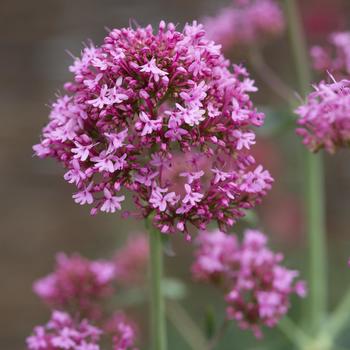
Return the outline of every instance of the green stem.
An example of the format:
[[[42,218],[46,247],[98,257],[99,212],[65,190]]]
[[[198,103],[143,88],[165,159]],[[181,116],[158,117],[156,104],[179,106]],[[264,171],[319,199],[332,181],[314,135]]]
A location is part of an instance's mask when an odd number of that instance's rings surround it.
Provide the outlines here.
[[[350,317],[350,291],[349,289],[341,302],[333,314],[330,318],[328,323],[327,323],[325,331],[329,333],[333,338],[336,338],[346,325],[346,324]]]
[[[310,252],[310,309],[311,325],[312,329],[317,330],[320,326],[326,315],[327,299],[327,277],[326,254],[326,237],[324,221],[324,186],[323,163],[322,156],[309,153],[306,154],[306,169],[307,175],[306,202],[308,210],[308,224]]]
[[[151,319],[152,350],[167,350],[166,322],[164,300],[162,290],[163,261],[163,257],[161,233],[153,227],[150,216],[146,221],[146,225],[149,233],[150,257],[149,270],[151,286],[150,295]]]
[[[187,342],[191,349],[196,350],[202,350],[207,348],[207,342],[204,336],[201,331],[194,322],[191,318],[187,312],[178,302],[174,301],[167,301],[167,315],[169,319],[173,324],[186,342]]]
[[[249,52],[249,59],[251,64],[255,71],[259,74],[261,78],[271,89],[274,93],[282,99],[288,104],[292,106],[296,99],[296,97],[293,92],[284,82],[270,67],[266,62],[261,51],[258,46],[252,46]]]
[[[211,340],[208,347],[208,350],[214,350],[217,346],[225,334],[227,329],[229,326],[229,321],[225,318],[223,322],[212,339]]]
[[[311,341],[307,335],[287,317],[285,317],[278,323],[278,327],[283,334],[298,348],[301,349],[305,348],[306,344],[310,343]]]
[[[285,8],[288,20],[288,27],[291,45],[295,62],[296,70],[300,91],[302,94],[306,94],[310,91],[311,78],[311,74],[308,56],[308,52],[300,16],[296,2],[296,0],[285,0]]]
[[[310,326],[313,331],[318,330],[325,316],[327,307],[327,286],[326,253],[326,243],[324,199],[324,184],[323,161],[321,155],[315,155],[306,150],[305,159],[305,177],[306,183],[305,200],[308,223],[308,229],[310,253]],[[303,96],[309,92],[311,83],[311,74],[308,57],[308,53],[300,17],[297,6],[296,0],[285,0],[286,12],[288,17],[290,38],[293,53],[297,71],[300,92]]]

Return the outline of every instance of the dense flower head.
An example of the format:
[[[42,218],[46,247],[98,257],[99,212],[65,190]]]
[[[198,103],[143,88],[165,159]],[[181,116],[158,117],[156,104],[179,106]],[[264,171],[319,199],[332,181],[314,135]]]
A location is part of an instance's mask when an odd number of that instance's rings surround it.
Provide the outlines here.
[[[278,3],[273,0],[232,0],[232,2],[228,7],[221,9],[215,17],[209,17],[204,20],[204,25],[207,32],[207,36],[211,39],[223,45],[224,48],[227,48],[238,45],[250,45],[255,43],[259,40],[279,35],[284,31],[285,23],[283,13]]]
[[[338,82],[332,78],[333,82],[330,83],[322,82],[314,86],[315,91],[308,95],[305,104],[299,106],[296,112],[299,116],[297,133],[303,138],[303,142],[311,151],[315,152],[322,148],[330,153],[334,153],[338,147],[349,147],[350,143],[350,80],[342,80]]]
[[[115,265],[115,269],[116,279],[117,283],[121,285],[128,286],[141,283],[145,281],[147,274],[147,270],[149,255],[149,246],[147,236],[144,234],[138,234],[136,235],[131,235],[125,245],[117,251],[113,259]]]
[[[337,32],[331,34],[329,38],[329,45],[325,46],[316,46],[312,47],[311,51],[311,55],[313,62],[313,67],[317,70],[323,73],[328,71],[338,77],[343,77],[345,78],[350,76],[350,32]]]
[[[54,272],[36,281],[33,286],[34,291],[45,303],[54,308],[58,308],[72,311],[91,318],[99,318],[101,314],[100,302],[112,294],[115,277],[115,267],[112,262],[104,261],[91,261],[82,257],[77,254],[70,256],[60,253],[56,256],[56,266]]]
[[[254,207],[270,188],[272,180],[271,175],[256,163],[249,150],[255,142],[254,128],[262,125],[264,116],[253,107],[249,94],[257,90],[244,67],[230,64],[220,52],[220,46],[206,39],[204,28],[195,22],[179,32],[172,23],[166,25],[162,20],[156,33],[150,25],[145,28],[128,28],[111,30],[100,47],[89,44],[70,68],[74,76],[73,81],[65,84],[67,95],[61,96],[53,103],[49,122],[44,129],[41,143],[33,147],[38,157],[55,157],[67,169],[64,179],[78,188],[73,197],[78,204],[93,204],[92,214],[98,211],[113,213],[122,208],[126,190],[131,191],[142,216],[146,217],[153,213],[153,222],[164,234],[179,231],[186,233],[188,224],[204,229],[211,220],[216,220],[223,230],[244,214],[242,209]],[[186,159],[188,154],[198,153],[207,157],[211,165],[210,181],[202,181],[203,171],[195,158],[180,192],[173,190],[174,185],[163,176],[174,164],[174,159]]]
[[[272,252],[267,246],[267,237],[261,232],[254,230],[246,230],[241,244],[234,235],[229,235],[217,230],[213,232],[201,232],[197,239],[197,250],[195,254],[196,258],[192,268],[195,279],[214,283],[222,289],[226,295],[225,299],[227,303],[227,319],[234,319],[242,329],[251,329],[257,337],[261,337],[261,326],[274,327],[287,312],[290,305],[290,296],[294,293],[300,296],[304,296],[306,291],[304,282],[295,280],[299,273],[281,266],[283,258],[282,254]]]
[[[68,313],[57,311],[53,311],[50,321],[46,325],[35,327],[32,335],[27,338],[27,349],[30,350],[100,350],[99,342],[102,332],[100,329],[93,326],[86,320],[79,322],[74,321]]]
[[[94,326],[87,320],[78,321],[74,319],[67,313],[59,311],[53,311],[50,321],[45,326],[38,326],[34,328],[32,335],[28,337],[26,341],[28,350],[98,350],[102,349],[100,345],[101,337],[109,335],[101,329]],[[136,337],[134,329],[131,324],[128,323],[125,318],[114,321],[113,338],[112,350],[136,350],[135,345]]]

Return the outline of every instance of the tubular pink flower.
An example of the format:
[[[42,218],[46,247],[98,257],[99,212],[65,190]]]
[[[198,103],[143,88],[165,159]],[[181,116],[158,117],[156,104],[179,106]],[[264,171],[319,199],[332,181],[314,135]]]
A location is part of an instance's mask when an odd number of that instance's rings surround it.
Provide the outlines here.
[[[227,235],[218,230],[211,232],[202,231],[197,238],[197,249],[195,253],[195,261],[192,267],[194,279],[212,283],[220,287],[226,295],[225,299],[227,303],[227,319],[235,319],[241,329],[251,329],[257,337],[261,337],[261,326],[274,327],[287,312],[290,306],[290,295],[295,294],[303,298],[307,293],[304,281],[295,281],[299,273],[279,265],[284,258],[281,254],[272,252],[267,246],[267,237],[259,231],[245,230],[243,241],[240,245],[234,235]]]
[[[209,17],[204,20],[204,24],[209,38],[223,45],[225,49],[238,45],[252,45],[259,40],[280,35],[283,31],[285,27],[285,23],[282,10],[275,0],[248,0],[246,1],[232,0],[231,5],[220,10],[218,14],[214,17]]]
[[[99,48],[91,44],[84,48],[81,57],[76,58],[70,70],[74,75],[73,81],[65,84],[66,94],[53,103],[49,122],[43,130],[42,141],[33,148],[38,157],[54,157],[66,168],[65,180],[75,185],[77,190],[73,197],[78,204],[93,204],[92,214],[101,211],[113,213],[121,208],[125,197],[120,191],[130,191],[142,217],[148,217],[152,212],[154,225],[163,232],[172,233],[180,229],[186,234],[190,224],[203,229],[214,219],[224,231],[244,214],[243,209],[254,207],[271,187],[272,179],[265,171],[255,174],[254,169],[261,169],[249,152],[255,137],[253,128],[263,125],[264,115],[256,111],[248,95],[256,89],[245,68],[235,65],[231,67],[220,51],[220,47],[207,39],[202,26],[195,23],[186,26],[182,32],[176,31],[175,26],[161,22],[157,31],[153,31],[152,27],[113,29]],[[168,176],[177,161],[183,164],[182,173],[200,174],[204,172],[204,176],[190,175],[181,178],[181,186],[176,185],[180,177],[172,178]],[[201,154],[207,161],[188,165],[187,160],[194,154]],[[219,177],[209,169],[230,173],[229,178]]]
[[[330,153],[334,153],[338,147],[349,147],[350,143],[350,80],[342,80],[338,82],[334,81],[331,83],[322,82],[314,86],[315,91],[308,95],[305,104],[300,106],[296,111],[299,116],[297,134],[303,138],[303,144],[307,146],[311,151],[316,152],[323,148]]]

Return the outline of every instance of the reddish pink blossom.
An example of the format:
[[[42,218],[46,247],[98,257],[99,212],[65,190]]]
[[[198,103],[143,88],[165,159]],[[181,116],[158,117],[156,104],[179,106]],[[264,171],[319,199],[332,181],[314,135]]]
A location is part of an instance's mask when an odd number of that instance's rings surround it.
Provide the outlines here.
[[[122,285],[127,286],[135,284],[139,284],[145,281],[147,273],[148,260],[149,256],[149,247],[148,243],[147,236],[143,234],[136,235],[131,235],[125,245],[117,251],[113,260],[115,265],[115,270],[117,283]]]
[[[311,151],[315,152],[322,148],[330,153],[334,153],[338,147],[349,147],[350,143],[350,80],[342,80],[338,82],[334,81],[331,83],[322,82],[314,86],[315,91],[308,95],[305,104],[301,105],[296,111],[299,116],[297,133],[303,138],[303,142]]]
[[[32,335],[28,337],[26,341],[28,350],[101,350],[100,344],[101,338],[109,335],[113,335],[113,350],[136,350],[135,344],[136,336],[135,329],[131,323],[124,317],[114,318],[113,324],[110,325],[114,327],[107,333],[92,325],[88,320],[78,321],[72,318],[68,313],[57,311],[53,311],[50,321],[46,325],[35,327]]]
[[[248,0],[246,1],[232,0],[232,3],[228,7],[221,9],[215,17],[209,17],[204,20],[204,24],[209,38],[223,45],[224,48],[229,48],[238,45],[251,45],[262,39],[279,35],[284,31],[285,23],[283,13],[278,3],[272,0]]]
[[[99,341],[103,332],[99,329],[93,326],[86,320],[79,322],[74,321],[69,314],[62,312],[54,311],[49,322],[45,325],[35,327],[32,335],[27,338],[27,349],[30,350],[100,350]]]
[[[222,284],[224,281],[236,254],[238,249],[238,243],[235,236],[226,234],[218,230],[213,231],[209,233],[209,232],[202,231],[196,239],[197,248],[196,255],[196,259],[192,267],[192,271],[195,278],[199,280],[215,283]]]
[[[122,321],[117,324],[117,326],[115,334],[113,338],[113,350],[125,350],[132,349],[136,350],[135,345],[135,332],[132,326],[126,322]]]
[[[193,275],[198,280],[213,283],[221,288],[226,293],[227,311],[227,319],[235,319],[241,329],[251,329],[257,337],[261,337],[261,326],[274,327],[287,312],[290,306],[290,294],[296,294],[302,297],[306,294],[305,282],[293,280],[300,274],[296,271],[290,270],[280,265],[283,258],[281,254],[272,252],[267,246],[267,237],[259,231],[249,230],[245,231],[243,242],[239,244],[235,235],[228,235],[217,230],[213,232],[201,232],[197,239],[197,249],[195,253],[196,258],[192,268]]]
[[[112,294],[115,275],[115,267],[111,262],[103,261],[90,261],[78,255],[73,255],[69,257],[62,253],[56,256],[56,264],[55,271],[47,276],[36,281],[33,286],[34,291],[45,303],[54,308],[61,308],[74,311],[92,318],[99,318],[101,314],[100,302]]]
[[[187,234],[190,225],[203,229],[214,219],[224,231],[245,213],[243,209],[255,207],[271,187],[272,179],[254,160],[250,149],[255,142],[253,128],[263,125],[264,115],[256,111],[248,94],[257,90],[244,67],[235,65],[231,67],[220,51],[220,47],[207,39],[202,26],[195,23],[186,26],[182,32],[177,31],[174,25],[161,22],[157,31],[153,31],[152,27],[113,29],[98,48],[90,44],[74,62],[70,69],[74,76],[73,81],[65,84],[66,94],[53,103],[49,122],[44,129],[41,143],[33,147],[38,157],[54,157],[67,169],[64,179],[78,188],[73,197],[78,204],[93,204],[92,215],[100,211],[111,213],[121,210],[125,196],[121,191],[130,191],[139,210],[139,216],[148,217],[152,212],[154,225],[164,233],[172,233],[179,230]],[[180,158],[187,159],[194,154],[200,154],[207,159],[206,164],[211,164],[209,169],[198,164],[184,169],[181,187],[167,176],[169,166]],[[229,178],[219,177],[211,169],[230,172]]]
[[[327,71],[333,74],[338,77],[349,78],[350,74],[350,32],[337,32],[330,35],[329,40],[329,44],[325,46],[316,46],[312,47],[311,52],[311,56],[313,60],[313,65],[315,69],[324,73]]]

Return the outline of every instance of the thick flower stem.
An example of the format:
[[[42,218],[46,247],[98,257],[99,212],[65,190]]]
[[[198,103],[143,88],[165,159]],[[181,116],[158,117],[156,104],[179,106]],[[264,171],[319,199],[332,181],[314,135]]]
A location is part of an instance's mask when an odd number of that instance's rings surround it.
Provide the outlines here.
[[[308,228],[309,234],[310,256],[310,311],[311,325],[312,329],[317,330],[320,326],[325,317],[327,301],[327,283],[326,252],[326,238],[324,220],[324,189],[323,163],[321,155],[315,155],[308,152],[305,156],[306,158],[307,183],[306,194],[306,202],[308,210]]]
[[[148,218],[146,223],[149,234],[150,256],[149,270],[150,288],[151,331],[152,350],[167,350],[166,322],[164,296],[162,292],[163,259],[163,255],[161,233],[152,226],[151,218]]]
[[[305,201],[308,224],[307,228],[309,237],[310,265],[310,295],[309,300],[310,308],[309,313],[311,330],[317,331],[325,317],[327,305],[327,284],[326,253],[325,211],[324,192],[324,177],[322,156],[313,154],[305,150],[305,181],[306,185],[305,192]],[[311,85],[311,74],[309,66],[308,54],[297,5],[295,0],[285,0],[286,11],[288,18],[291,44],[296,66],[300,92],[304,96],[309,92]]]

